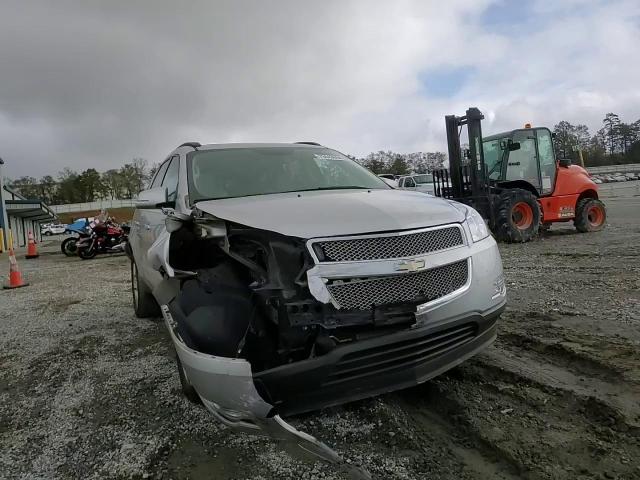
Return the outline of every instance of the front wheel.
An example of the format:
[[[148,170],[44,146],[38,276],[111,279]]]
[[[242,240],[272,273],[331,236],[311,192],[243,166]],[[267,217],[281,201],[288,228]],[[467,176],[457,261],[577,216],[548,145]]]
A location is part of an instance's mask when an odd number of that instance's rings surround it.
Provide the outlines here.
[[[517,242],[527,242],[533,239],[538,233],[540,227],[541,215],[539,204],[535,195],[526,190],[520,189],[511,189],[504,192],[500,195],[497,207],[495,232],[498,240],[510,243]]]
[[[606,217],[606,209],[604,203],[598,199],[588,198],[584,198],[577,203],[576,210],[576,215],[574,221],[574,225],[578,231],[582,233],[600,231],[605,227]]]
[[[159,306],[148,287],[141,281],[136,263],[133,259],[131,262],[131,271],[132,297],[135,315],[139,318],[148,318],[160,316],[160,310]]]
[[[84,260],[93,258],[97,255],[97,251],[95,247],[94,246],[91,246],[87,247],[78,247],[77,249],[79,257]]]
[[[77,255],[77,238],[71,237],[64,240],[61,245],[61,251],[67,256],[71,257]]]

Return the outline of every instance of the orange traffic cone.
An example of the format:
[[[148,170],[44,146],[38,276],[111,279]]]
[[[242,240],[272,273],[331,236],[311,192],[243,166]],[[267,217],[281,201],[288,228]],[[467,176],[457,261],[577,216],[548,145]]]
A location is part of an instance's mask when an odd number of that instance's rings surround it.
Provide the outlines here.
[[[27,253],[25,257],[27,259],[37,258],[39,256],[35,242],[33,234],[30,230],[28,233],[28,242]]]
[[[18,268],[17,261],[12,247],[11,245],[9,252],[10,271],[9,274],[9,283],[2,286],[5,289],[13,289],[23,287],[29,284],[23,280],[21,273]]]

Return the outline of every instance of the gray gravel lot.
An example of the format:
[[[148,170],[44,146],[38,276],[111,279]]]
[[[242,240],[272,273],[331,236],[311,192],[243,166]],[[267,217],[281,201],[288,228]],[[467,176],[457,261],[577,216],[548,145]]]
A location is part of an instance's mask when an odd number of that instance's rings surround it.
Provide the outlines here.
[[[609,226],[603,233],[578,234],[571,228],[554,226],[550,233],[531,244],[501,246],[509,290],[509,306],[502,318],[498,342],[486,352],[450,372],[419,387],[290,419],[295,426],[320,438],[352,462],[363,465],[378,479],[471,479],[640,478],[640,197],[608,200]],[[181,396],[172,348],[160,322],[135,319],[130,303],[128,262],[125,256],[108,256],[89,261],[61,256],[54,240],[35,261],[18,260],[31,287],[0,293],[0,478],[15,479],[101,478],[246,479],[339,479],[341,474],[322,464],[289,455],[282,446],[262,438],[233,433],[213,421],[203,408],[194,406]],[[5,278],[9,267],[6,253],[0,256],[0,274]]]

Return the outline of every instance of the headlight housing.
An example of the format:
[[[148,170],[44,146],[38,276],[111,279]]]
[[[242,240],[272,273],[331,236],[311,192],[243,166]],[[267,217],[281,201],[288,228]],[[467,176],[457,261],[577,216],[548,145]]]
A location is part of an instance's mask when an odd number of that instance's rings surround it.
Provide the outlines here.
[[[473,208],[457,202],[451,201],[450,204],[465,215],[465,220],[469,228],[473,243],[478,242],[488,237],[490,234],[489,230],[482,216]]]

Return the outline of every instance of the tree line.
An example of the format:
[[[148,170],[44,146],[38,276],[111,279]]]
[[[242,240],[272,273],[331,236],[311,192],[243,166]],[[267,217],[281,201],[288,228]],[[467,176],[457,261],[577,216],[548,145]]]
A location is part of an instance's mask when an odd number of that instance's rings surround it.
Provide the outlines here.
[[[111,169],[104,172],[99,172],[93,167],[80,172],[67,168],[63,169],[56,178],[50,175],[43,176],[39,179],[29,176],[25,176],[7,182],[9,186],[27,198],[37,198],[51,205],[88,202],[106,199],[129,199],[134,198],[146,187],[147,183],[154,173],[158,165],[149,165],[145,159],[137,158],[117,169]]]
[[[553,128],[555,153],[558,158],[571,158],[575,164],[579,162],[579,153],[581,152],[586,166],[596,166],[635,163],[640,163],[640,119],[632,123],[624,123],[616,113],[607,113],[602,121],[602,126],[593,136],[586,125],[573,125],[566,121],[561,121]]]
[[[387,151],[380,151],[371,153],[364,158],[356,159],[353,157],[356,161],[376,174],[388,174],[403,175],[413,173],[423,174],[442,167],[447,157],[444,152],[418,152],[403,154]]]

